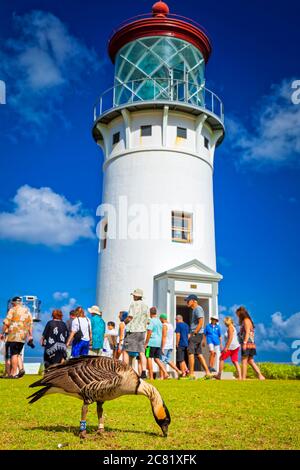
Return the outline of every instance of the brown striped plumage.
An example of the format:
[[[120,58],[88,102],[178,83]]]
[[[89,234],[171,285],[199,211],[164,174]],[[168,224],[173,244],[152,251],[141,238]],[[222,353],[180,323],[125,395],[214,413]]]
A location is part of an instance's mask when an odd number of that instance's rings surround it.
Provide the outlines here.
[[[170,415],[159,393],[156,388],[142,380],[132,368],[121,361],[99,356],[83,356],[78,358],[74,358],[69,360],[63,364],[52,366],[47,369],[43,378],[30,385],[30,387],[44,386],[44,387],[30,396],[30,403],[34,402],[46,395],[54,393],[60,393],[72,396],[83,400],[82,419],[85,419],[88,405],[96,401],[99,421],[99,431],[104,431],[103,413],[102,406],[105,401],[112,400],[123,395],[127,395],[140,394],[148,397],[151,403],[153,413],[156,421],[166,437],[170,420]],[[85,437],[86,432],[82,432],[80,437]]]

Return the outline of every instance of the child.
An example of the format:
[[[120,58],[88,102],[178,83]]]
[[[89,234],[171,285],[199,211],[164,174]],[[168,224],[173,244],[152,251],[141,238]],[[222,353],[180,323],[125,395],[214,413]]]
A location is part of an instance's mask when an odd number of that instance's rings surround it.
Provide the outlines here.
[[[117,339],[118,333],[116,329],[115,328],[115,323],[111,321],[107,323],[107,332],[104,337],[103,350],[102,356],[113,358],[113,355],[117,345]]]
[[[115,351],[114,352],[114,358],[117,359],[121,358],[121,357],[123,353],[123,345],[126,332],[126,326],[125,321],[128,316],[128,312],[126,311],[120,311],[119,314],[120,323],[119,326],[119,332],[117,340],[117,346]]]
[[[237,332],[231,317],[227,317],[224,319],[224,323],[227,328],[227,331],[224,336],[225,336],[226,343],[220,357],[219,369],[219,373],[214,377],[220,381],[224,365],[224,361],[230,356],[231,360],[235,367],[238,375],[238,379],[241,380],[241,370],[238,361],[238,355],[240,347],[238,339]]]
[[[203,342],[202,346],[205,347],[205,339],[209,349],[210,354],[209,361],[209,372],[217,372],[214,367],[216,359],[217,353],[218,355],[222,346],[222,341],[221,330],[218,324],[218,318],[212,316],[210,320],[211,320],[209,324],[205,327],[203,337]]]

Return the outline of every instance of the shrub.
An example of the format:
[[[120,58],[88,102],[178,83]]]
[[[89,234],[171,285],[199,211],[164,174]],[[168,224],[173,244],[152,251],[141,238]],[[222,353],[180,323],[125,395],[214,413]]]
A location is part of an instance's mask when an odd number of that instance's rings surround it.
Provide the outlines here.
[[[275,363],[270,363],[259,363],[258,364],[263,375],[268,379],[272,379],[277,380],[275,379],[288,380],[300,380],[300,367],[295,365]],[[234,367],[230,364],[225,364],[224,371],[228,371],[233,372],[236,377],[236,372]],[[250,365],[248,368],[247,377],[250,378],[255,378],[256,375]]]

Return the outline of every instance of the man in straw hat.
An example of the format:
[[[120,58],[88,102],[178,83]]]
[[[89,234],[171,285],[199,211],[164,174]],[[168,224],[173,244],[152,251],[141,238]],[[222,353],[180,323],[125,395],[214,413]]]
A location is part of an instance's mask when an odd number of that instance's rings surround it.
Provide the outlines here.
[[[129,307],[128,315],[125,321],[126,327],[126,335],[124,341],[124,350],[123,357],[125,362],[129,365],[129,353],[138,353],[141,362],[142,370],[141,378],[147,378],[146,371],[145,341],[146,330],[148,321],[149,321],[148,306],[143,301],[143,290],[138,288],[132,292],[133,300]]]
[[[97,355],[101,355],[102,350],[103,346],[105,331],[106,326],[104,321],[102,318],[102,313],[97,305],[95,305],[87,309],[91,315],[92,338],[92,352]]]

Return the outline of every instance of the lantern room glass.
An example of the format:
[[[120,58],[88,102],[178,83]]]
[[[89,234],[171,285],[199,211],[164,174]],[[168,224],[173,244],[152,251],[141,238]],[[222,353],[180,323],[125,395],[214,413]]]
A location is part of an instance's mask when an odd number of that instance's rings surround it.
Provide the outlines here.
[[[205,77],[205,62],[202,54],[195,46],[181,39],[160,36],[143,38],[126,44],[118,53],[116,58],[115,73],[114,106],[118,106],[132,101],[151,100],[185,101],[198,106],[203,106],[205,99],[204,95]]]

